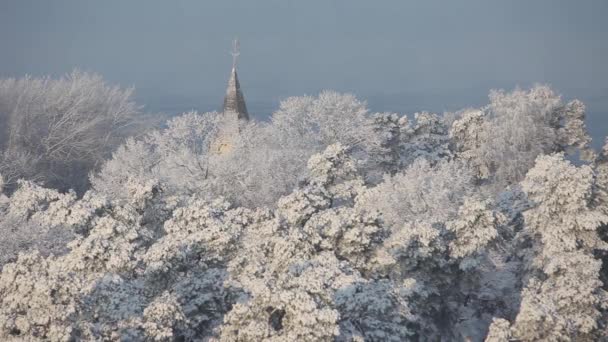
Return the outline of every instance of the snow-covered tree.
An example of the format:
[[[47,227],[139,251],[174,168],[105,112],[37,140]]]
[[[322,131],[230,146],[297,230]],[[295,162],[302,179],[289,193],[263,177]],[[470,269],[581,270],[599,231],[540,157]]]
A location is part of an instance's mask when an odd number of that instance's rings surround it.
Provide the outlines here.
[[[87,174],[98,166],[125,137],[133,132],[131,127],[137,120],[139,108],[132,100],[133,89],[124,89],[114,86],[107,85],[99,75],[75,71],[70,74],[58,79],[25,77],[20,79],[0,79],[0,143],[0,169],[9,187],[14,188],[19,178],[41,181],[50,186],[65,190],[73,188],[83,193],[87,187]]]
[[[402,153],[401,148],[401,142],[409,136],[408,122],[406,116],[401,117],[397,114],[393,113],[376,113],[372,115],[372,125],[377,138],[378,152],[372,156],[378,168],[376,177],[380,177],[385,173],[393,174],[400,170]],[[408,135],[402,137],[402,132]]]
[[[536,85],[529,90],[516,89],[511,92],[495,91],[490,92],[490,104],[480,109],[469,109],[461,112],[458,119],[453,122],[450,132],[457,157],[467,161],[481,179],[488,179],[495,184],[498,190],[507,185],[515,184],[523,179],[528,170],[532,167],[537,156],[562,151],[573,152],[577,150],[588,156],[590,138],[585,128],[584,117],[585,119],[584,107],[580,101],[575,100],[564,104],[560,96],[547,86]]]
[[[419,158],[422,158],[433,164],[445,159],[449,159],[452,154],[449,148],[450,143],[448,130],[443,121],[438,115],[427,112],[414,113],[415,123],[402,127],[406,132],[402,132],[403,136],[408,137],[401,142],[401,168],[409,165]]]
[[[490,326],[488,333],[486,337],[485,342],[508,342],[512,340],[512,335],[510,329],[510,324],[507,320],[499,318],[495,318]]]
[[[383,214],[383,219],[388,225],[399,229],[404,223],[420,221],[431,223],[442,223],[454,218],[465,198],[473,193],[473,175],[467,167],[459,162],[441,162],[433,166],[427,160],[420,158],[411,165],[404,171],[393,176],[386,176],[384,181],[363,195],[359,202],[365,208],[377,210]]]
[[[454,236],[453,240],[449,243],[450,255],[454,258],[461,259],[460,268],[464,270],[476,267],[480,264],[479,258],[484,256],[485,248],[498,237],[498,233],[496,229],[500,219],[492,211],[488,209],[488,203],[467,199],[459,210],[457,219],[448,223],[447,228]]]
[[[598,228],[608,217],[593,206],[593,193],[595,178],[591,168],[585,165],[577,167],[565,160],[562,154],[538,157],[535,165],[528,173],[522,184],[522,188],[534,205],[524,213],[525,227],[521,234],[530,240],[530,261],[528,274],[522,279],[526,282],[522,294],[521,306],[511,328],[512,336],[525,341],[546,340],[550,341],[589,340],[597,340],[600,335],[599,320],[607,298],[599,277],[601,262],[595,258],[594,251],[605,250],[607,246],[598,235]]]
[[[606,214],[608,214],[608,139],[606,139],[602,149],[596,159],[594,165],[594,170],[596,174],[597,179],[594,197],[594,201],[596,206]]]
[[[458,158],[466,162],[475,172],[476,177],[480,179],[486,179],[490,177],[490,164],[485,155],[485,145],[489,139],[488,135],[489,131],[488,122],[485,111],[477,109],[469,109],[461,112],[458,119],[453,122],[450,131],[450,135],[453,141],[453,148]]]
[[[528,210],[524,214],[527,232],[537,238],[538,245],[542,247],[539,251],[537,262],[539,268],[557,253],[568,252],[580,250],[590,253],[597,249],[604,249],[608,247],[599,237],[597,230],[601,224],[608,221],[608,216],[592,206],[595,176],[591,167],[586,165],[576,167],[564,158],[563,154],[554,154],[549,156],[543,156],[538,158],[534,167],[528,173],[525,180],[521,184],[529,199],[534,203],[534,207]]]
[[[64,251],[66,243],[73,238],[73,233],[69,226],[79,213],[73,207],[77,196],[72,192],[62,194],[55,190],[43,188],[29,181],[19,181],[17,190],[8,197],[0,193],[0,268],[7,262],[15,259],[19,252],[36,249],[45,255],[52,253],[60,253]]]
[[[366,104],[350,94],[342,94],[331,91],[323,91],[316,97],[291,97],[281,102],[280,107],[272,116],[272,123],[288,140],[307,141],[316,145],[324,147],[334,143],[338,143],[355,148],[360,147],[364,149],[368,148],[366,144],[372,143],[374,135]]]
[[[599,277],[601,262],[590,255],[580,252],[564,252],[556,255],[546,264],[543,270],[544,275],[540,278],[534,277],[529,280],[522,293],[521,307],[512,327],[513,335],[522,341],[536,341],[540,340],[555,341],[595,341],[605,334],[601,330],[599,323],[601,316],[601,310],[605,310],[608,298]]]

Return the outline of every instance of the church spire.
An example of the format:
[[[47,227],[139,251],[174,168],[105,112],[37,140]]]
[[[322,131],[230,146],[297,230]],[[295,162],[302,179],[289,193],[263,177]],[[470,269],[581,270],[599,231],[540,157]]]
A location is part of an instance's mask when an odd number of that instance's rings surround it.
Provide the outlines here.
[[[233,40],[233,50],[231,53],[233,57],[233,63],[230,77],[223,106],[223,112],[225,116],[233,116],[239,119],[245,120],[249,120],[249,116],[247,110],[244,97],[240,87],[236,70],[237,59],[240,54],[238,40]]]

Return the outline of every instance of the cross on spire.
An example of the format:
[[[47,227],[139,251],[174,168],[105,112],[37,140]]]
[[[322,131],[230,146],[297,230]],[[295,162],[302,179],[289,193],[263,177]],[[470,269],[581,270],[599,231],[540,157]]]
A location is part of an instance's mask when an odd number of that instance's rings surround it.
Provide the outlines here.
[[[237,60],[237,59],[240,54],[239,46],[239,42],[238,39],[234,39],[233,42],[233,49],[231,53],[231,54],[233,58],[233,68],[236,68]]]

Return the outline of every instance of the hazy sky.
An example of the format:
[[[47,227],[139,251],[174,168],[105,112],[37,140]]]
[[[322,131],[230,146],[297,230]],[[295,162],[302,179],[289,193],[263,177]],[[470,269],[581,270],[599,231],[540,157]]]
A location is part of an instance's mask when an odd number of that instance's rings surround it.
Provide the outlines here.
[[[76,67],[100,73],[110,82],[136,87],[138,101],[150,111],[214,110],[220,107],[231,64],[229,52],[232,38],[238,36],[241,42],[239,76],[251,111],[258,117],[264,117],[286,96],[318,93],[322,88],[351,92],[368,101],[372,110],[408,113],[424,109],[440,112],[486,103],[488,89],[530,85],[536,82],[549,83],[568,99],[577,97],[587,103],[590,127],[595,136],[608,134],[608,0],[513,0],[505,1],[473,0],[445,1],[279,0],[208,1],[202,0],[103,0],[0,0],[0,76],[63,74]]]

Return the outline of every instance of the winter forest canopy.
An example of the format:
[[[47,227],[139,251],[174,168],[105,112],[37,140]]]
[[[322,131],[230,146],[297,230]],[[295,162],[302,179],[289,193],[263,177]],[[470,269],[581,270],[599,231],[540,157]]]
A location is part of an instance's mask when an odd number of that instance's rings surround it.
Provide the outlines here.
[[[268,121],[227,122],[225,113],[185,113],[158,125],[132,100],[132,90],[109,85],[98,75],[76,72],[59,79],[25,77],[0,82],[0,341],[102,341],[594,341],[608,339],[608,230],[608,147],[593,152],[585,125],[585,106],[581,101],[564,99],[548,86],[490,91],[488,105],[442,114],[422,112],[411,115],[371,112],[364,101],[352,95],[333,92],[284,99]]]

